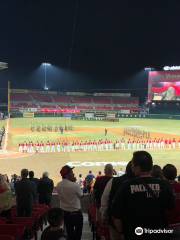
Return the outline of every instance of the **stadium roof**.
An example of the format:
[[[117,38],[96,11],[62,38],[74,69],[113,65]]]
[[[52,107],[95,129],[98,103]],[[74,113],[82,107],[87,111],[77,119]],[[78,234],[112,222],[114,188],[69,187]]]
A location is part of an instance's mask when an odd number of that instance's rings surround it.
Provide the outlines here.
[[[8,68],[8,64],[4,62],[0,62],[0,70],[7,69]]]

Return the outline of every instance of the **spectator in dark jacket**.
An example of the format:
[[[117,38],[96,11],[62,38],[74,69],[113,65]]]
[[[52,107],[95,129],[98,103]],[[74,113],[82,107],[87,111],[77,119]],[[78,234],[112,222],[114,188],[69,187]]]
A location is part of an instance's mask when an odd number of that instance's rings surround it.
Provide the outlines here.
[[[51,180],[48,176],[50,175],[46,172],[44,172],[41,179],[39,181],[38,187],[39,199],[39,203],[42,204],[50,205],[52,196],[53,188],[54,190],[54,185],[53,180]]]
[[[34,177],[34,172],[33,171],[29,171],[29,180],[34,183],[35,187],[36,193],[34,200],[34,203],[37,203],[38,201],[38,187],[39,179]]]
[[[28,179],[28,170],[26,169],[22,169],[21,172],[21,180],[16,182],[15,185],[16,200],[17,206],[17,213],[19,217],[27,217],[31,216],[32,212],[33,202],[33,200],[35,196],[36,191],[35,184]]]

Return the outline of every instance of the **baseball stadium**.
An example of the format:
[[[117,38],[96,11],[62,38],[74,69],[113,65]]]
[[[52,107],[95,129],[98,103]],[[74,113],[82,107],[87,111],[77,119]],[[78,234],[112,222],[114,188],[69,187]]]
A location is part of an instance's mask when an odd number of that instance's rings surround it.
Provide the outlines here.
[[[180,169],[179,155],[180,149],[180,136],[179,93],[180,71],[149,71],[149,85],[147,102],[142,106],[139,101],[139,97],[131,94],[131,92],[64,92],[44,90],[16,89],[11,89],[9,83],[8,90],[8,116],[1,119],[0,126],[2,134],[1,144],[0,165],[1,171],[6,173],[10,176],[13,173],[19,174],[22,168],[33,169],[38,177],[41,177],[42,171],[47,170],[56,183],[59,179],[59,170],[63,165],[67,164],[71,166],[76,166],[74,170],[76,174],[82,173],[84,176],[90,169],[96,174],[99,170],[103,171],[105,163],[112,163],[117,172],[120,173],[125,170],[127,163],[131,158],[134,151],[139,150],[147,150],[152,154],[155,164],[163,166],[167,163],[172,163]],[[173,93],[173,99],[169,96]]]

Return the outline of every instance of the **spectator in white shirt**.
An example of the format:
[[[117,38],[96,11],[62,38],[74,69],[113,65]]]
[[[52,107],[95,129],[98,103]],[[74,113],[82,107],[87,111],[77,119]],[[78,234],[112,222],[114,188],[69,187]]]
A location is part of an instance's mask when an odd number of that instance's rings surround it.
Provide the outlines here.
[[[64,212],[64,223],[66,228],[67,234],[67,240],[81,240],[82,231],[83,223],[83,216],[81,210],[81,205],[80,200],[83,195],[82,191],[79,185],[75,182],[77,180],[76,179],[73,172],[73,168],[67,165],[66,165],[64,166],[63,166],[60,172],[60,173],[62,177],[62,181],[61,182],[57,184],[57,191],[59,196],[60,202],[60,207]]]

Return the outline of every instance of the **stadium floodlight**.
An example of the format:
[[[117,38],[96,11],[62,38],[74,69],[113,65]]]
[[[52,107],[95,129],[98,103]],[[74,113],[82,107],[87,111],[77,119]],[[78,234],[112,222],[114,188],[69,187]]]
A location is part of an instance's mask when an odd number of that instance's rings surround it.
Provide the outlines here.
[[[167,71],[172,70],[180,70],[180,66],[165,66],[164,65],[163,70]]]
[[[8,64],[4,62],[0,62],[0,70],[3,70],[8,68]]]
[[[145,67],[144,70],[150,72],[148,71],[153,71],[155,69],[151,67]]]
[[[48,90],[47,83],[47,67],[50,67],[51,65],[51,63],[45,62],[41,64],[44,66],[44,90]]]
[[[42,63],[43,66],[51,66],[51,63],[43,62],[45,63]]]

